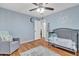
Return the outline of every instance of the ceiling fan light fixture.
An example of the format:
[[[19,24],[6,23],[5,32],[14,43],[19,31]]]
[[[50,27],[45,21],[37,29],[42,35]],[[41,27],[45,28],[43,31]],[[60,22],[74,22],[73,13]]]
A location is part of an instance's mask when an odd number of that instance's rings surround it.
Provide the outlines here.
[[[43,8],[38,8],[37,11],[39,13],[44,13],[45,9]]]

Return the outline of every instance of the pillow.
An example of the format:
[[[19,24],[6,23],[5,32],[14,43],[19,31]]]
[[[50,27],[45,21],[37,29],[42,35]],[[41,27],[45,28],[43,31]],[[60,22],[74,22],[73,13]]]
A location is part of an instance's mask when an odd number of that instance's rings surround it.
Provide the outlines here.
[[[54,33],[50,36],[57,37],[57,35],[58,34]]]
[[[57,34],[55,33],[54,32],[51,36],[54,40],[57,39]]]
[[[1,41],[13,41],[13,39],[11,35],[10,36],[9,32],[5,31],[1,31],[0,34]]]
[[[49,38],[50,39],[48,40],[53,42],[58,40],[57,34],[56,33],[52,33]]]

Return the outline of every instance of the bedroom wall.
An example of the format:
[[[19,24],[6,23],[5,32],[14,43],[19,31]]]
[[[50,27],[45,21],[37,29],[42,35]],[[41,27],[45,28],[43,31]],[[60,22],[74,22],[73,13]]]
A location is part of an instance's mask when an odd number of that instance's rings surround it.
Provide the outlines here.
[[[79,29],[79,4],[78,6],[72,7],[64,10],[50,15],[46,17],[45,18],[47,22],[48,24],[49,22],[49,31],[53,31],[53,29],[58,28],[66,28]]]
[[[21,43],[30,41],[34,40],[34,23],[30,22],[30,20],[29,20],[31,16],[30,16],[16,12],[12,11],[2,8],[0,8],[0,31],[8,31],[12,34],[10,35],[13,35],[13,37],[17,37],[20,38]]]

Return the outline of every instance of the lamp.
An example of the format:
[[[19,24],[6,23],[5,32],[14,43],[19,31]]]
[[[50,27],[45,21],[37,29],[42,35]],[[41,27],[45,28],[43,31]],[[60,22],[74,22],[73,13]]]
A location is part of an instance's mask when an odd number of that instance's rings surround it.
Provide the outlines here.
[[[44,13],[45,9],[41,7],[37,9],[37,12],[42,13]]]

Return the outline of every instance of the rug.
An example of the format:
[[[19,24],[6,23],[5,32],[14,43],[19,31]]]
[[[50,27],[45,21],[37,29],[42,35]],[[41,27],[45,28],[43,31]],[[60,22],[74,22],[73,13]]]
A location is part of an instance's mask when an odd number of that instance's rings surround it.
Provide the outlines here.
[[[60,55],[53,51],[49,50],[49,49],[42,46],[38,46],[38,47],[33,48],[29,50],[22,53],[21,52],[21,56],[60,56]]]

